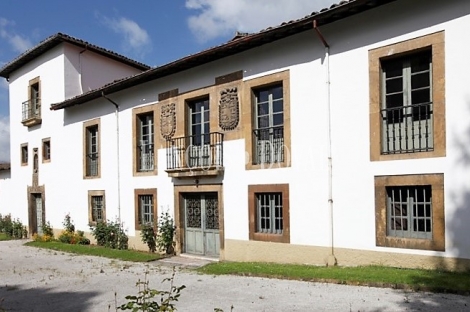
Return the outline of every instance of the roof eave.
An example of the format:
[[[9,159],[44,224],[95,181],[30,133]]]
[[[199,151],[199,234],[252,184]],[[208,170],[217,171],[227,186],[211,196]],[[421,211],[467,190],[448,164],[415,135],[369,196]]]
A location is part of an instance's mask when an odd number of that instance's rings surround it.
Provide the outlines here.
[[[82,104],[96,99],[100,97],[104,94],[108,95],[137,85],[142,83],[160,78],[215,61],[225,57],[231,56],[262,45],[305,31],[309,30],[313,28],[313,21],[316,20],[318,26],[325,25],[339,20],[397,0],[350,0],[349,2],[343,1],[329,9],[315,12],[310,15],[295,21],[284,23],[278,26],[266,29],[254,34],[244,36],[236,40],[230,41],[222,45],[202,51],[197,53],[177,60],[164,65],[113,83],[59,103],[51,104],[51,110],[57,110]]]

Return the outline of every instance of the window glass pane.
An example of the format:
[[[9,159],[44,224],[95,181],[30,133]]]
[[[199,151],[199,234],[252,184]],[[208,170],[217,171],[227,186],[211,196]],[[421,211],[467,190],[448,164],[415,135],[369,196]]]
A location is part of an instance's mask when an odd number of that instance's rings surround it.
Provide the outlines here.
[[[403,61],[401,60],[391,60],[393,61],[387,60],[389,61],[384,61],[382,66],[385,73],[385,78],[399,77],[403,75]]]
[[[279,99],[283,98],[283,90],[282,85],[274,87],[271,89],[272,93],[273,100],[275,99]]]
[[[392,93],[403,91],[403,78],[401,77],[396,77],[398,78],[388,79],[386,81],[386,92],[387,94]]]
[[[429,72],[425,72],[423,73],[415,74],[411,76],[411,88],[414,89],[426,87],[429,87],[430,85],[430,77]]]
[[[404,103],[403,102],[403,94],[401,93],[397,93],[399,94],[387,95],[386,98],[386,108],[391,108],[402,107]]]
[[[263,91],[258,91],[256,96],[257,98],[257,102],[259,103],[263,102],[267,102],[269,98],[269,91],[267,90],[261,90]]]
[[[258,113],[257,111],[258,115],[258,116],[265,115],[269,113],[269,105],[268,103],[264,103],[262,104],[258,104]]]
[[[428,89],[424,89],[422,90],[412,91],[412,104],[429,103],[430,101],[430,90]]]
[[[192,124],[197,124],[201,123],[201,114],[199,113],[195,114],[192,114]]]
[[[431,51],[426,51],[420,53],[416,55],[411,58],[411,72],[414,73],[422,71],[426,71],[430,69]]]
[[[273,126],[279,126],[283,124],[283,113],[277,113],[279,114],[274,114],[273,117]]]
[[[258,128],[265,128],[269,127],[269,116],[262,116],[264,117],[259,117],[258,120]]]
[[[283,100],[281,99],[277,100],[276,99],[273,103],[273,113],[282,112],[283,110]]]

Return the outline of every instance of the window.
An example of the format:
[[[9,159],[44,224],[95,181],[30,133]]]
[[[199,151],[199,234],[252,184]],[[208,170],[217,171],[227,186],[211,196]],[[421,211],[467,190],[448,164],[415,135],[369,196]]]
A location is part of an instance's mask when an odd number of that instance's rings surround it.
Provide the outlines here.
[[[43,163],[48,162],[50,162],[51,156],[51,145],[50,138],[48,138],[42,140],[42,161]]]
[[[21,145],[21,165],[24,166],[28,165],[28,144],[26,143],[22,144]]]
[[[256,232],[261,233],[282,234],[283,228],[282,197],[282,193],[256,193],[257,206],[256,207],[256,219],[257,221]]]
[[[245,165],[246,170],[291,167],[291,162],[290,95],[290,74],[288,70],[244,81],[243,94],[241,104],[241,110],[250,113],[242,119],[243,134],[245,138],[245,150],[250,152]]]
[[[375,177],[377,245],[390,247],[435,250],[445,250],[444,225],[443,174],[438,174],[425,175],[387,176]]]
[[[248,189],[249,193],[249,217],[250,239],[255,240],[289,243],[290,239],[289,218],[289,188],[288,184],[277,184],[273,185],[250,185]]]
[[[138,171],[153,171],[154,167],[154,122],[153,113],[148,114],[143,114],[138,116],[138,131],[139,135],[138,144],[139,159],[138,164]]]
[[[84,178],[100,178],[100,161],[101,157],[100,152],[100,133],[99,128],[100,120],[96,119],[84,123]]]
[[[157,193],[156,189],[136,189],[135,192],[135,226],[137,230],[141,229],[142,224],[148,224],[146,223],[154,224],[157,220],[157,206],[156,201],[157,197]]]
[[[444,33],[440,32],[379,48],[369,51],[370,82],[370,110],[371,160],[386,160],[445,156],[445,82]]]
[[[396,186],[386,187],[387,197],[387,226],[388,236],[415,238],[432,238],[432,204],[431,200],[432,190],[430,185],[424,186]]]
[[[189,102],[188,101],[189,125],[188,123],[189,137],[189,145],[186,151],[188,159],[188,165],[190,168],[197,167],[209,167],[211,164],[211,152],[210,117],[209,98],[206,97],[201,99]]]
[[[255,149],[255,164],[270,163],[276,163],[284,161],[284,122],[283,87],[281,83],[275,85],[254,90],[255,127],[253,133],[253,137]]]
[[[382,154],[407,153],[413,152],[432,151],[434,146],[433,137],[432,84],[432,51],[428,49],[394,59],[382,60],[382,83],[384,87],[382,94]]]
[[[29,126],[35,125],[41,123],[41,94],[40,81],[39,77],[36,78],[29,81],[28,92],[28,100],[22,103],[22,121],[24,125]]]
[[[89,223],[95,226],[97,222],[106,222],[105,196],[105,191],[88,191],[88,195],[89,217]]]

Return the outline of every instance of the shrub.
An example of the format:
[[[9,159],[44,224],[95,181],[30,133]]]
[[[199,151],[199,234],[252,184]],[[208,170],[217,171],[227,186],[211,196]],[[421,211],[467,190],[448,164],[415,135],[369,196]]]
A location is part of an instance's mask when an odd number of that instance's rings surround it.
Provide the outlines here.
[[[58,239],[60,242],[70,244],[75,244],[88,245],[90,244],[90,240],[84,237],[84,233],[83,231],[79,231],[75,232],[75,226],[69,214],[67,214],[64,219],[63,223],[64,229],[59,236]],[[52,232],[52,227],[51,230]]]
[[[173,217],[169,214],[168,210],[161,213],[158,223],[158,233],[156,239],[156,244],[160,251],[164,251],[168,254],[174,253],[174,236],[176,231],[176,227],[174,223]]]
[[[53,238],[54,236],[53,229],[49,221],[45,223],[42,228],[43,232],[43,235],[46,236],[46,235],[51,237]]]
[[[45,242],[50,242],[54,240],[54,237],[49,235],[43,234],[45,235],[38,235],[36,232],[32,237],[32,238],[34,241]]]
[[[173,285],[175,273],[175,269],[173,266],[173,272],[172,277],[163,279],[162,283],[165,282],[170,282],[169,290],[160,290],[149,288],[149,282],[147,278],[148,271],[145,274],[144,282],[139,280],[136,284],[139,290],[137,295],[129,295],[125,297],[128,301],[117,308],[121,310],[144,311],[177,311],[175,304],[178,300],[181,294],[181,291],[187,287],[184,285],[177,287]]]
[[[17,239],[27,238],[28,233],[26,228],[19,219],[12,219],[10,214],[9,214],[5,216],[0,215],[0,232],[1,232],[7,235],[7,237]]]
[[[150,223],[145,223],[147,224],[142,224],[141,229],[141,239],[143,243],[147,244],[148,248],[149,248],[149,252],[155,252],[156,250],[157,243],[156,242],[156,231],[154,230],[154,226]]]
[[[122,250],[124,249],[128,249],[128,237],[125,232],[122,223],[116,222],[108,221],[106,222],[101,221],[96,223],[96,225],[89,225],[92,233],[97,242],[97,245],[102,246],[109,248]]]
[[[75,226],[72,220],[71,219],[70,214],[67,214],[65,217],[63,222],[64,230],[68,232],[73,233],[75,232]]]

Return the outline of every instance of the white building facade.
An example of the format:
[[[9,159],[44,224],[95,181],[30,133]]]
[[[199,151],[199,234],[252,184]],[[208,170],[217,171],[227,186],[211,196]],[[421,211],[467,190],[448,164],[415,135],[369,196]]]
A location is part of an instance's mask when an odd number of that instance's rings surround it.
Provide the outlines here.
[[[356,1],[346,2],[310,16],[250,35],[241,35],[222,45],[150,70],[107,57],[79,66],[80,49],[73,46],[55,47],[6,74],[10,79],[11,173],[9,194],[1,193],[1,213],[9,212],[27,221],[31,231],[38,231],[37,220],[47,220],[58,230],[65,215],[69,213],[79,229],[87,230],[89,223],[100,219],[120,220],[128,232],[131,247],[145,249],[140,240],[141,223],[156,220],[162,211],[170,211],[178,227],[176,240],[177,252],[226,260],[351,265],[378,264],[405,267],[445,267],[451,269],[469,268],[470,241],[466,224],[470,217],[467,205],[469,194],[468,101],[470,95],[462,75],[470,65],[465,57],[470,50],[470,42],[464,39],[466,26],[470,25],[470,4],[463,0],[439,1]],[[34,89],[35,77],[40,77],[41,107],[41,125],[24,125],[21,108],[27,89]],[[104,80],[94,81],[95,75],[82,73],[102,65],[114,68]],[[41,200],[43,219],[37,219],[37,200]],[[27,143],[28,160],[21,155]]]

